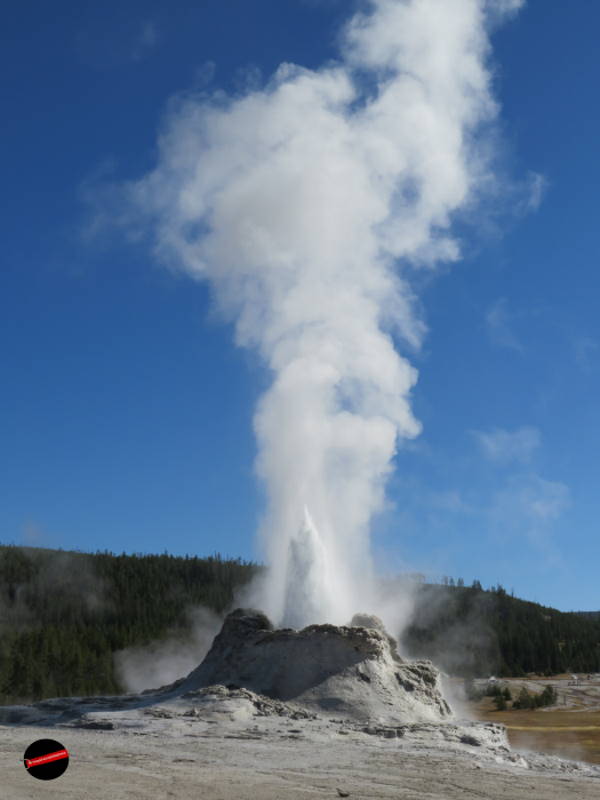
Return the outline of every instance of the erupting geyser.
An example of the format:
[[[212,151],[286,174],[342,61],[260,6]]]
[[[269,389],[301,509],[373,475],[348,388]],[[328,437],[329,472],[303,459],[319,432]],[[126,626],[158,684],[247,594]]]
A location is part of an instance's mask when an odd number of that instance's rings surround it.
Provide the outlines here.
[[[370,558],[369,531],[371,517],[383,507],[385,485],[399,441],[419,435],[420,427],[411,410],[410,395],[418,374],[400,350],[418,349],[426,328],[415,312],[413,272],[458,259],[461,248],[450,227],[454,213],[472,208],[483,187],[492,185],[489,130],[497,112],[487,65],[490,25],[520,5],[520,0],[366,0],[341,32],[339,58],[313,70],[284,62],[263,88],[230,98],[223,92],[182,95],[172,103],[160,136],[156,169],[126,188],[136,219],[147,219],[157,257],[211,284],[218,308],[235,323],[236,343],[258,351],[272,378],[253,419],[258,444],[257,473],[266,486],[267,508],[260,532],[263,552],[272,569],[251,600],[274,620],[299,627],[313,621],[343,623],[359,605],[377,610]],[[301,522],[305,502],[317,524]]]
[[[328,576],[329,566],[325,549],[307,508],[305,506],[303,523],[297,534],[289,542],[288,558],[286,570],[286,592],[284,614],[282,623],[284,627],[300,628],[307,624],[314,623],[322,619],[322,614],[331,609],[332,603],[328,595],[331,590],[332,581]]]

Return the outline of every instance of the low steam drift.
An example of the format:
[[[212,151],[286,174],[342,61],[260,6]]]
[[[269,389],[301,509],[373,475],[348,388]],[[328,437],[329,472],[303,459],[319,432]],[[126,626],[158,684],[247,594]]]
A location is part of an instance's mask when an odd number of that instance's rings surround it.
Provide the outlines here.
[[[264,88],[233,99],[223,93],[179,98],[171,107],[160,139],[158,165],[150,174],[128,187],[136,212],[150,220],[158,258],[210,283],[220,308],[235,324],[237,344],[258,350],[274,379],[255,410],[254,425],[258,444],[257,471],[267,490],[267,507],[260,534],[270,570],[253,601],[278,623],[347,622],[358,607],[376,611],[396,630],[376,594],[369,549],[369,520],[383,507],[385,483],[400,439],[418,436],[420,429],[408,402],[418,373],[394,345],[417,348],[424,333],[409,285],[411,271],[458,259],[460,247],[450,231],[452,214],[469,209],[490,180],[488,129],[498,111],[490,93],[488,30],[491,24],[521,4],[516,0],[372,0],[341,31],[339,60],[315,70],[283,63]]]

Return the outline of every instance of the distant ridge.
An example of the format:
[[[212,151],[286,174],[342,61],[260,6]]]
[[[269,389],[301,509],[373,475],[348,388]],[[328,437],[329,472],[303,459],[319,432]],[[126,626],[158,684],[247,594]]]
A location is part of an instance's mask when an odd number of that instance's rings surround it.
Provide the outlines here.
[[[114,669],[113,652],[127,647],[144,645],[167,636],[190,637],[186,610],[202,605],[222,614],[231,608],[235,592],[260,570],[259,565],[215,555],[206,558],[160,555],[92,554],[0,544],[0,703],[38,700],[47,697],[115,693],[121,691]],[[476,583],[470,587],[422,583],[406,577],[398,581],[399,589],[415,592],[415,616],[401,640],[401,651],[413,658],[430,658],[436,665],[453,674],[468,676],[600,671],[600,612],[565,613],[510,596],[501,586],[485,591]]]

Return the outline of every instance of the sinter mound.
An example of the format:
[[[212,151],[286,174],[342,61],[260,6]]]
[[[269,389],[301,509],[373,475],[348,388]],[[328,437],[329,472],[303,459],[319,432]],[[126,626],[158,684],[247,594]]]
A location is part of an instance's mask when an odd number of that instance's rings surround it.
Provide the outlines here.
[[[378,618],[362,615],[355,617],[350,626],[312,625],[298,631],[291,629],[274,630],[268,618],[259,611],[239,609],[229,614],[204,661],[190,674],[179,688],[184,692],[218,684],[233,688],[241,687],[277,700],[290,701],[315,709],[351,718],[404,724],[440,721],[452,714],[439,689],[439,673],[429,661],[406,663],[397,654],[394,640],[387,634]]]

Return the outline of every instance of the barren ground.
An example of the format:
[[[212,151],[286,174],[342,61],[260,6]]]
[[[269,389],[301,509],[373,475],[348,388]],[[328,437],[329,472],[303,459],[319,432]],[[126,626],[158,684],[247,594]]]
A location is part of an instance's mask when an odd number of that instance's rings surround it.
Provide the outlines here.
[[[548,711],[497,713],[484,703],[477,710],[493,722],[475,722],[460,718],[459,707],[452,716],[438,689],[438,673],[427,663],[400,664],[393,656],[390,640],[375,628],[316,626],[294,633],[265,629],[266,617],[240,609],[230,615],[202,665],[183,681],[143,694],[114,697],[54,698],[29,706],[0,707],[0,768],[2,796],[14,800],[43,798],[116,800],[120,798],[202,800],[278,800],[308,798],[406,798],[428,800],[456,800],[473,797],[489,800],[596,800],[600,795],[600,767],[533,752],[522,755],[510,747],[504,726],[493,723],[507,720],[515,744],[541,750],[557,750],[548,743],[561,741],[563,753],[582,758],[594,748],[583,751],[583,744],[597,735],[596,721],[600,714],[600,683],[568,695],[573,700]],[[70,751],[69,769],[56,781],[38,781],[27,772],[22,759],[28,745],[40,738],[54,739]],[[299,683],[287,702],[259,687],[282,675]],[[570,751],[565,751],[568,735],[582,734]],[[546,681],[531,680],[528,688],[541,689]],[[228,681],[208,685],[206,681],[224,675]],[[513,695],[521,686],[514,681]]]
[[[390,731],[370,730],[334,719],[293,719],[283,716],[254,714],[248,704],[235,699],[193,709],[193,714],[180,701],[125,711],[100,711],[88,713],[69,723],[43,727],[35,725],[0,726],[0,768],[3,796],[15,800],[42,798],[117,800],[124,798],[200,800],[283,800],[287,798],[338,798],[338,788],[352,798],[415,798],[430,800],[449,800],[476,797],[492,800],[590,800],[600,797],[600,770],[545,757],[521,757],[509,751],[503,743],[503,732],[498,726],[453,723],[409,726],[388,738]],[[70,750],[71,760],[65,775],[50,783],[38,781],[26,772],[22,760],[27,745],[39,738],[54,738]],[[115,728],[103,730],[85,729],[91,724]]]

